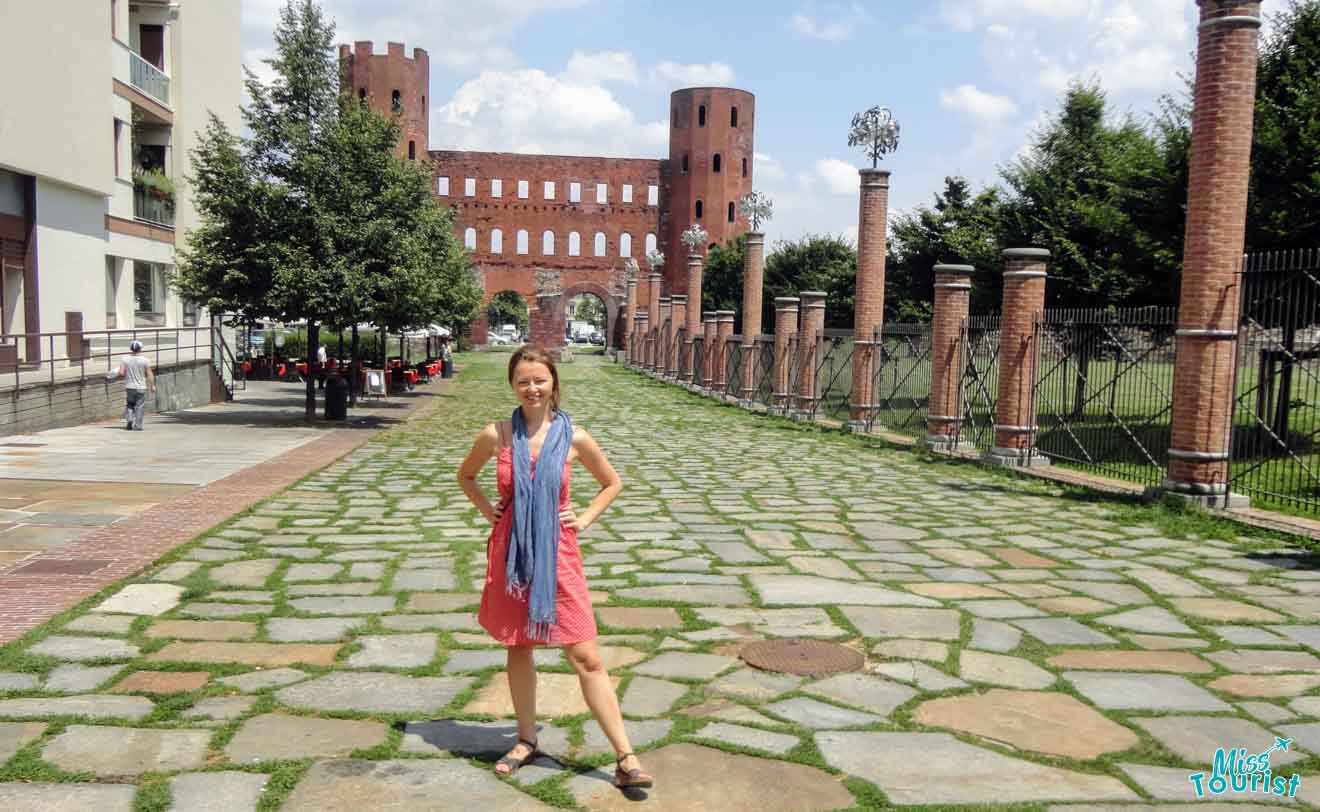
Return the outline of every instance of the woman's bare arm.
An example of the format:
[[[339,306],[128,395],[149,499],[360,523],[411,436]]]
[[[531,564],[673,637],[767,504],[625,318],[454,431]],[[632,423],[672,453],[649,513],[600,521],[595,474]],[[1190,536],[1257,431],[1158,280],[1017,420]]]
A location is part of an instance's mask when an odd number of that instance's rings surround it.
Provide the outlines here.
[[[460,488],[482,515],[493,525],[498,521],[503,509],[503,505],[492,505],[481,487],[477,483],[476,478],[486,463],[498,451],[499,437],[496,426],[492,423],[486,426],[477,436],[471,449],[459,468],[457,477]]]
[[[582,513],[576,515],[576,529],[585,530],[605,511],[622,490],[623,482],[596,442],[586,430],[579,427],[574,430],[573,447],[583,464],[601,486],[601,489]]]

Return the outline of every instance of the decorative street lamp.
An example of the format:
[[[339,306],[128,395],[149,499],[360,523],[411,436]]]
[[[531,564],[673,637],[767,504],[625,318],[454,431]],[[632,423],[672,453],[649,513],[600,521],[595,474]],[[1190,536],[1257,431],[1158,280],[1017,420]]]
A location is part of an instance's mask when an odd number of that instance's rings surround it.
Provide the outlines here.
[[[639,266],[635,259],[631,257],[626,257],[622,264],[626,274],[626,279],[631,280],[636,278],[639,273]]]
[[[665,255],[657,250],[653,249],[647,252],[646,259],[651,270],[653,272],[665,263]]]
[[[888,107],[876,106],[854,116],[848,142],[849,146],[862,146],[865,155],[871,159],[875,169],[884,155],[896,151],[899,141],[900,127]]]
[[[688,247],[690,253],[696,254],[701,246],[705,245],[709,237],[708,233],[704,228],[697,224],[693,224],[681,234],[680,240]]]
[[[773,219],[773,203],[769,196],[752,190],[742,197],[739,204],[741,214],[751,222],[751,231],[760,233],[760,222]]]

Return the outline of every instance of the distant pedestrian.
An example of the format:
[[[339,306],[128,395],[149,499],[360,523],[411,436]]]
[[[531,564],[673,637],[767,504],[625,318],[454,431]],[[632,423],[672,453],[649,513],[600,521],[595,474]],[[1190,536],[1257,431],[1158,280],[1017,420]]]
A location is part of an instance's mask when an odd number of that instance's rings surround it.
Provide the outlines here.
[[[156,390],[155,376],[148,358],[142,354],[143,345],[139,340],[133,340],[130,345],[131,354],[123,359],[117,369],[107,374],[107,380],[125,379],[126,401],[124,416],[126,430],[142,431],[148,390],[154,394]]]
[[[442,335],[441,343],[442,378],[447,379],[451,378],[453,374],[453,363],[449,337]]]
[[[324,388],[326,384],[326,369],[328,362],[328,353],[325,345],[321,344],[318,348],[317,353],[317,368],[314,374],[318,377],[318,388]]]

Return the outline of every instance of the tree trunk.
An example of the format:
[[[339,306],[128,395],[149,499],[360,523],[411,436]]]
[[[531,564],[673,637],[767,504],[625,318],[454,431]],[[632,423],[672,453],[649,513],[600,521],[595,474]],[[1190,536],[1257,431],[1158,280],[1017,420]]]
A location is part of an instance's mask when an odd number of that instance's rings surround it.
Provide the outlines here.
[[[1279,396],[1275,406],[1275,414],[1272,422],[1274,433],[1286,447],[1290,447],[1289,431],[1290,427],[1290,407],[1292,398],[1293,370],[1296,347],[1296,337],[1297,329],[1296,320],[1290,317],[1283,328],[1283,346],[1284,352],[1280,354]]]
[[[356,406],[358,385],[360,380],[359,363],[360,338],[357,324],[355,322],[351,329],[351,358],[349,372],[349,403],[350,407]]]
[[[1073,405],[1071,419],[1074,423],[1084,420],[1086,400],[1086,391],[1089,374],[1089,367],[1093,345],[1089,331],[1085,333],[1080,332],[1081,344],[1077,349],[1077,373],[1074,380]]]
[[[309,319],[307,329],[307,356],[306,360],[308,373],[305,382],[306,389],[305,418],[309,422],[314,420],[316,416],[316,372],[314,368],[317,349],[319,348],[319,325],[313,320]]]

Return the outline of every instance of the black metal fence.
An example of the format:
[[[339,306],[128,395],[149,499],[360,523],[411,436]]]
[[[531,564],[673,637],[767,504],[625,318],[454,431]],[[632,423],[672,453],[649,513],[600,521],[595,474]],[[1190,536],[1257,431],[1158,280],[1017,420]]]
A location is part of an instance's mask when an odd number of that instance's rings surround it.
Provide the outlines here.
[[[1151,486],[1158,486],[1166,470],[1173,396],[1176,308],[1047,310],[1034,324],[1037,351],[1033,391],[1037,420],[1036,449],[1055,461]]]
[[[1320,249],[1245,255],[1241,273],[1241,318],[1238,339],[1230,473],[1230,490],[1250,496],[1253,502],[1307,512],[1320,512]]]
[[[994,434],[993,427],[998,394],[999,362],[1000,313],[969,316],[963,323],[961,330],[960,414],[962,419],[958,425],[957,442],[970,444],[980,451],[989,450],[993,444]]]
[[[927,323],[885,323],[870,350],[876,355],[873,361],[873,402],[875,406],[868,416],[868,428],[881,429],[896,433],[920,437],[926,435],[926,419],[931,387],[931,325]]]
[[[817,416],[840,422],[849,421],[849,403],[851,390],[853,355],[855,346],[853,330],[849,329],[826,328],[823,332],[817,351],[817,397],[816,412]]]

